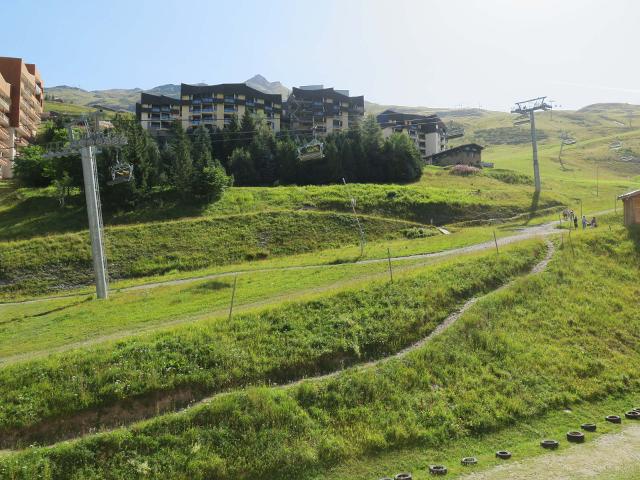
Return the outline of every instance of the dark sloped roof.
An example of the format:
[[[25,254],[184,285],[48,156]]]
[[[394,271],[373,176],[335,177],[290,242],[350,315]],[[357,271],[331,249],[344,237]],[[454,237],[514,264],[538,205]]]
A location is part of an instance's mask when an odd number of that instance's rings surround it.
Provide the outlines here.
[[[419,127],[422,132],[429,133],[434,132],[438,129],[437,126],[444,131],[447,129],[445,123],[441,120],[437,114],[425,115],[399,112],[392,109],[388,109],[377,115],[376,119],[378,124],[390,127],[394,125],[395,122],[400,122],[399,125],[403,126],[405,125]]]
[[[336,91],[334,88],[326,88],[310,90],[311,89],[304,89],[293,87],[291,94],[297,98],[314,99],[321,99],[327,97],[344,101],[349,101],[364,106],[364,96],[348,96]]]
[[[243,83],[231,83],[212,85],[192,85],[181,83],[181,95],[203,94],[222,93],[226,95],[241,94],[264,99],[278,103],[282,102],[282,94],[268,94],[253,88]]]
[[[141,93],[141,99],[140,104],[167,105],[174,105],[179,106],[181,102],[179,101],[181,100],[163,95],[156,95],[145,93]]]
[[[468,150],[479,152],[484,148],[480,145],[475,143],[470,143],[448,149],[438,153],[432,155],[428,158],[434,159],[434,160],[438,158],[445,157],[452,154],[458,153],[461,151],[470,151]]]
[[[640,195],[640,190],[635,190],[618,196],[618,199],[623,199],[635,197]]]

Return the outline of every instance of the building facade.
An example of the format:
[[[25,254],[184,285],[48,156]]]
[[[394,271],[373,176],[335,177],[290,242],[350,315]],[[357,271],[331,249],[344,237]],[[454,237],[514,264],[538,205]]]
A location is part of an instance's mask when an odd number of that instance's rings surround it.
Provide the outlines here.
[[[422,115],[397,112],[393,110],[386,110],[377,116],[377,122],[381,127],[385,138],[396,132],[406,133],[414,142],[420,153],[422,159],[427,163],[432,156],[448,149],[448,134],[446,124],[436,115]]]
[[[162,134],[167,133],[173,121],[181,120],[181,100],[163,95],[154,95],[145,93],[141,93],[141,99],[139,103],[136,103],[136,118],[140,121],[143,128],[155,134]]]
[[[0,57],[0,178],[12,178],[12,165],[16,147],[28,145],[37,133],[43,111],[44,93],[44,85],[39,72],[34,64],[25,64],[21,58]]]
[[[246,112],[263,118],[268,126],[275,132],[279,132],[281,128],[282,104],[282,98],[280,94],[267,94],[248,86],[243,83],[238,84],[198,85],[181,84],[180,99],[142,93],[140,102],[136,104],[136,116],[144,128],[155,134],[160,135],[167,132],[172,122],[179,120],[185,130],[196,128],[201,125],[221,130],[230,123],[234,115],[240,120]]]
[[[232,84],[204,85],[181,85],[181,113],[183,125],[186,128],[202,125],[210,125],[222,129],[231,122],[233,115],[241,119],[246,111],[257,116],[263,116],[267,124],[274,132],[279,132],[281,128],[282,104],[282,96],[278,94],[270,94],[259,91],[242,83]]]
[[[364,116],[364,96],[349,96],[349,92],[345,90],[336,90],[332,88],[324,88],[322,85],[294,87],[286,103],[286,114],[289,128],[294,132],[314,131],[320,134],[326,134],[339,130],[345,130],[361,122]]]

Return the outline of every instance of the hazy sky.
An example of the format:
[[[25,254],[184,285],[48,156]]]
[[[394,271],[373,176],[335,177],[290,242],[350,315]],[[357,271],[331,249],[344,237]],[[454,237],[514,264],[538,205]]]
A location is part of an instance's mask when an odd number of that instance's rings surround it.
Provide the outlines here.
[[[628,0],[327,0],[321,1],[287,0],[254,1],[158,0],[0,0],[3,30],[2,56],[19,56],[39,65],[46,86],[66,84],[87,89],[150,87],[168,83],[207,83],[240,82],[258,73],[289,86],[320,83],[345,89],[378,103],[432,106],[478,106],[495,109],[508,109],[513,101],[544,95],[566,108],[577,108],[595,102],[626,102],[640,104],[640,62],[638,58],[640,2]]]

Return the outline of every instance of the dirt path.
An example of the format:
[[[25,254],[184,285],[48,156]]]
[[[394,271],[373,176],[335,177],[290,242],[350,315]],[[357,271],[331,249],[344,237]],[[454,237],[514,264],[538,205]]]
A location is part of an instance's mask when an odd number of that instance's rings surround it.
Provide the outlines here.
[[[175,319],[114,332],[87,339],[65,344],[60,346],[0,357],[0,367],[22,361],[29,360],[67,351],[125,338],[130,336],[142,334],[187,323],[191,323],[206,319],[221,318],[228,314],[229,308],[225,306],[208,312],[191,315],[186,315]],[[330,284],[272,296],[264,299],[234,305],[234,313],[240,313],[255,309],[302,298],[311,295],[319,294],[350,286],[361,282],[388,277],[387,271],[378,273],[363,275],[338,281]],[[408,269],[429,265],[435,262],[427,258],[424,262],[415,263],[408,266],[397,268],[393,272],[402,272]]]
[[[336,264],[319,264],[251,269],[241,270],[189,277],[187,278],[146,283],[129,287],[115,288],[118,292],[136,291],[168,286],[182,285],[204,280],[210,280],[240,275],[278,271],[291,271],[322,268],[335,268],[346,265],[362,265],[388,262],[388,257],[383,257]],[[435,258],[452,255],[476,252],[495,248],[494,240],[482,243],[430,253],[391,257],[391,262],[397,262],[421,259]],[[540,236],[545,236],[559,232],[555,227],[559,222],[555,221],[544,224],[530,227],[522,227],[518,233],[497,240],[498,245],[505,245]],[[88,296],[88,292],[42,297],[14,302],[0,302],[0,307],[36,303],[79,296]]]
[[[458,477],[465,480],[510,480],[514,479],[523,480],[572,480],[589,479],[610,480],[620,475],[626,478],[640,478],[640,425],[634,425],[624,428],[620,433],[604,435],[592,442],[581,445],[576,445],[562,452],[546,454],[514,462],[507,463],[483,472]]]
[[[209,403],[215,399],[233,393],[236,389],[225,392],[221,392],[205,398],[196,398],[197,393],[189,390],[181,390],[169,392],[157,392],[152,402],[141,399],[137,401],[127,400],[126,405],[116,404],[109,407],[85,411],[66,418],[60,418],[34,426],[26,435],[37,434],[38,438],[25,437],[21,431],[7,432],[2,440],[2,447],[9,448],[13,445],[25,441],[46,444],[49,438],[51,443],[64,440],[77,439],[94,433],[107,431],[132,424],[137,421],[173,411],[178,406],[177,412],[186,412],[195,406]],[[450,315],[427,336],[392,355],[325,374],[302,378],[278,385],[268,384],[275,388],[288,389],[307,381],[323,381],[337,376],[345,372],[355,372],[373,368],[391,360],[401,358],[424,345],[443,332],[452,325],[470,308],[481,299],[507,288],[523,276],[515,278],[498,288],[484,295],[470,299],[459,309]],[[547,252],[544,259],[537,263],[525,277],[538,273],[545,269],[555,252],[555,245],[547,239]]]

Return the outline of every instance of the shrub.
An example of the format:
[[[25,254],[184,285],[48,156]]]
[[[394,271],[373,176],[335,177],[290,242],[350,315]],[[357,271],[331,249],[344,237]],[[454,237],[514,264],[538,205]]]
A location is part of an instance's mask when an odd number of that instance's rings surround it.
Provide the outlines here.
[[[465,176],[475,175],[480,173],[480,169],[472,166],[460,164],[453,166],[450,170],[450,174],[454,175]]]
[[[502,182],[510,184],[533,185],[533,180],[531,176],[513,171],[509,170],[499,169],[495,169],[493,170],[487,170],[484,174],[489,177],[494,178]]]
[[[424,238],[435,235],[432,231],[426,228],[422,227],[413,227],[405,229],[402,233],[405,237],[409,239]]]

